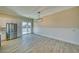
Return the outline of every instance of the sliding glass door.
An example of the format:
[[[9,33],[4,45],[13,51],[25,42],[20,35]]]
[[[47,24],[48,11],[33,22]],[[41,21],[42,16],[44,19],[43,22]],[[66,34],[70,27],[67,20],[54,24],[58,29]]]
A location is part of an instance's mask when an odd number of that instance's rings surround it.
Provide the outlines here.
[[[22,22],[22,34],[28,34],[32,32],[32,23],[30,22]]]

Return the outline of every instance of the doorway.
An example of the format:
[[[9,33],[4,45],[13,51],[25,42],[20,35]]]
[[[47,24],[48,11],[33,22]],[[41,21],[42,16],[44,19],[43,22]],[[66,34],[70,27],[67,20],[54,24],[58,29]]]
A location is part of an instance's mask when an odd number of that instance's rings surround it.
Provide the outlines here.
[[[28,34],[32,33],[32,23],[30,22],[22,22],[22,34],[25,35],[23,34]]]

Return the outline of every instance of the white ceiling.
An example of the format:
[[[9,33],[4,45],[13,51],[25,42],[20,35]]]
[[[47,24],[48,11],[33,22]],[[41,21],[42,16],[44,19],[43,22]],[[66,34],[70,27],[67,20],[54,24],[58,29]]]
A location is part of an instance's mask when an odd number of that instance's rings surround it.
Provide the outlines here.
[[[73,8],[70,6],[71,7],[67,6],[0,6],[0,13],[5,13],[11,15],[16,15],[14,16],[18,15],[28,17],[34,18],[38,18],[38,16],[37,12],[41,11],[39,12],[41,12],[40,16],[42,17],[50,14],[53,14],[60,11],[70,8]]]

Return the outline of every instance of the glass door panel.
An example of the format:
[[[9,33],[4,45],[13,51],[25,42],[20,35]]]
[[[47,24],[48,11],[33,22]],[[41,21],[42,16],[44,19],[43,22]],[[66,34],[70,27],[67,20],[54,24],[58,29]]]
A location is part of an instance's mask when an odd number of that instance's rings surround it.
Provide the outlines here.
[[[23,22],[22,25],[22,34],[26,34],[31,33],[31,29],[32,27],[31,22]]]
[[[23,22],[22,25],[22,34],[27,34],[27,22]]]
[[[28,33],[31,33],[31,27],[32,29],[31,25],[31,22],[28,22]]]

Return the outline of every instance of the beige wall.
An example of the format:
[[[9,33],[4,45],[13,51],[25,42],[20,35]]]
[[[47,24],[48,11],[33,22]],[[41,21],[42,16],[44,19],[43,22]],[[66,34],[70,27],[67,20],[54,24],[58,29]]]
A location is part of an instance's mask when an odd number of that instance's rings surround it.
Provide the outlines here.
[[[14,16],[6,14],[0,13],[0,25],[5,26],[6,23],[17,23],[23,21],[27,21],[27,18],[20,17],[18,16]],[[1,25],[1,23],[2,23],[2,24]]]
[[[69,9],[59,12],[58,12],[54,14],[43,17],[43,20],[41,21],[35,22],[34,25],[35,26],[34,31],[35,33],[41,35],[49,37],[54,38],[65,41],[73,43],[79,43],[79,39],[78,41],[79,37],[78,38],[79,33],[79,7],[75,7],[70,9]]]
[[[72,9],[62,11],[48,16],[43,17],[43,18],[42,22],[38,22],[40,27],[41,26],[44,27],[42,26],[47,27],[79,27],[79,7],[75,7],[77,8],[70,8]]]
[[[6,26],[6,23],[13,22],[11,23],[16,23],[18,18],[16,18],[16,17],[5,14],[1,14],[0,12],[0,26]],[[16,21],[15,22],[15,20],[16,20]]]

